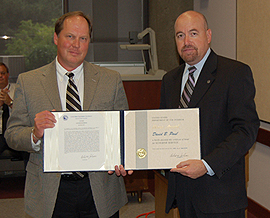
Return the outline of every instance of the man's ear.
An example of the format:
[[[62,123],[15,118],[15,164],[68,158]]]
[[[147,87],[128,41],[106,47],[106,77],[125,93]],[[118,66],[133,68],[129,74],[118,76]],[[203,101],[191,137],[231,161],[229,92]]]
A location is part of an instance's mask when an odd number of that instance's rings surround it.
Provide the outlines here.
[[[58,37],[56,33],[54,33],[54,42],[56,46],[58,43]]]
[[[208,44],[210,44],[212,36],[212,33],[211,29],[208,29],[206,32]]]

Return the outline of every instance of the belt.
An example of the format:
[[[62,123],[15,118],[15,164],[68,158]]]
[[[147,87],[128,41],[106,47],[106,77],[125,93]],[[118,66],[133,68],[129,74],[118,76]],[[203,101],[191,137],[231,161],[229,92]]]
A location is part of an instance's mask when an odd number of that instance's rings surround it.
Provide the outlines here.
[[[72,172],[72,174],[63,174],[61,175],[61,179],[71,181],[76,181],[81,180],[88,177],[88,173],[86,172]]]

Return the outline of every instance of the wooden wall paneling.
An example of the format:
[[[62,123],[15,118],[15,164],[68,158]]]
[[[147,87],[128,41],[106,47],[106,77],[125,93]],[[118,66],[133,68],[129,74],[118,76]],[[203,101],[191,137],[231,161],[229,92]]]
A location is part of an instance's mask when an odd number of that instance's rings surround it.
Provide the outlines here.
[[[155,178],[155,217],[158,218],[180,218],[180,216],[177,208],[173,209],[172,208],[168,214],[165,213],[166,201],[167,196],[168,180],[157,171],[154,170]]]
[[[257,136],[257,140],[256,141],[260,143],[270,147],[270,131],[260,128]]]
[[[130,110],[149,109],[157,109],[159,108],[160,100],[160,95],[161,81],[123,81],[123,83],[127,97],[129,105]]]

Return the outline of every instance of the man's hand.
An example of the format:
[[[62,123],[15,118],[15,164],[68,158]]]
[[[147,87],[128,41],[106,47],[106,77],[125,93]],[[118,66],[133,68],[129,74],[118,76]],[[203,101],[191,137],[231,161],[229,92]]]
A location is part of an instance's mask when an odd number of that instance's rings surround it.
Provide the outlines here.
[[[37,142],[36,138],[42,138],[44,133],[44,130],[48,128],[52,128],[55,126],[56,120],[54,115],[49,111],[43,111],[37,114],[36,115],[34,121],[35,121],[33,133],[35,136],[33,139],[35,143]],[[53,111],[55,111],[54,109]]]
[[[130,175],[134,172],[132,170],[129,170],[127,173],[126,171],[123,166],[124,165],[120,165],[119,168],[116,164],[115,169],[115,173],[117,176],[122,176],[120,175],[124,176],[128,175],[126,174]],[[108,171],[109,174],[113,174],[114,172],[114,171]]]
[[[175,167],[178,167],[170,170],[172,172],[176,172],[180,173],[185,176],[189,177],[193,179],[196,179],[202,176],[207,173],[207,170],[205,166],[201,160],[188,160],[186,161],[181,162]]]
[[[3,103],[1,104],[5,103],[7,105],[11,105],[9,104],[13,101],[12,100],[9,95],[8,93],[10,92],[7,88],[0,91],[0,101]]]

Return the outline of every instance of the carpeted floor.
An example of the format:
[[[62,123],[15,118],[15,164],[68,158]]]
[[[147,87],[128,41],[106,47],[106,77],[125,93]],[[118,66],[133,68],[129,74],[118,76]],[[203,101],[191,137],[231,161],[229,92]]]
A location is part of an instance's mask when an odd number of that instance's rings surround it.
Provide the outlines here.
[[[25,181],[25,177],[21,176],[22,177],[10,177],[0,178],[0,218],[25,218],[23,193]],[[153,195],[149,192],[144,192],[142,196],[142,202],[138,204],[137,196],[132,196],[129,192],[128,197],[128,202],[120,211],[120,218],[135,218],[142,214],[151,212],[155,210],[155,199]],[[149,214],[147,218],[154,218],[156,214]],[[139,216],[143,218],[146,216]]]
[[[18,177],[10,177],[0,178],[0,218],[25,218],[23,193],[25,181],[25,176],[20,176]],[[129,192],[128,197],[128,202],[125,206],[121,208],[120,213],[120,218],[134,218],[138,217],[143,218],[146,216],[139,216],[139,215],[151,212],[155,210],[155,199],[153,195],[149,192],[144,192],[142,196],[142,202],[138,204],[137,196],[132,196]],[[248,214],[247,218],[257,218],[249,213]],[[155,214],[154,213],[147,216],[149,218],[154,218]]]
[[[154,196],[150,193],[148,192],[144,192],[142,196],[142,202],[140,203],[138,203],[137,198],[136,196],[131,196],[131,194],[128,194],[128,202],[125,206],[120,209],[120,218],[135,218],[140,215],[142,214],[151,212],[155,210],[155,200]],[[155,214],[150,214],[146,217],[150,218],[154,218],[155,216]],[[141,216],[141,218],[143,218],[146,216]]]
[[[120,218],[135,218],[140,215],[146,213],[153,211],[154,211],[155,203],[155,199],[151,193],[147,192],[143,194],[142,198],[142,202],[138,204],[137,197],[135,196],[131,196],[129,193],[128,196],[129,202],[125,206],[120,209]],[[26,216],[24,210],[24,199],[22,198],[13,198],[11,199],[0,199],[0,209],[1,213],[0,217],[3,218],[23,218]],[[149,213],[148,218],[154,218],[156,214],[150,214]],[[141,216],[141,218],[143,218],[146,216]]]
[[[1,213],[0,217],[3,218],[25,218],[24,205],[24,199],[22,198],[14,198],[10,199],[0,199],[0,209]]]

